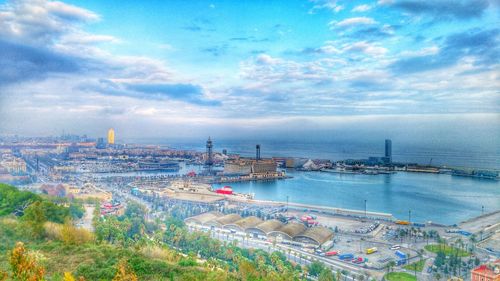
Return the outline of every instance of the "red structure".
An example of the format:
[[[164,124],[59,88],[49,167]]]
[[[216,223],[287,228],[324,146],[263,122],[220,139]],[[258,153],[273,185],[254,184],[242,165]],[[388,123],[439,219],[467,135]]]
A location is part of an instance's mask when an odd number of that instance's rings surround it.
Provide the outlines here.
[[[232,188],[229,186],[223,186],[225,187],[216,190],[216,193],[220,194],[229,195],[233,194]]]
[[[471,281],[500,281],[500,260],[498,260],[490,264],[481,265],[471,271]]]

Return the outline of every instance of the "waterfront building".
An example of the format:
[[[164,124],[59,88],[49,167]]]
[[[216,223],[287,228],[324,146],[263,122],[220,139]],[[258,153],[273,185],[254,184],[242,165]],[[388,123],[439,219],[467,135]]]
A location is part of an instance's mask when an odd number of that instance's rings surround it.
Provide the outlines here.
[[[311,244],[319,246],[323,245],[325,243],[333,238],[334,234],[331,230],[325,227],[319,226],[317,227],[307,228],[304,232],[294,237],[294,241],[295,241],[307,244]]]
[[[113,128],[110,128],[108,131],[107,139],[108,143],[108,145],[114,145],[115,143],[115,132]]]
[[[326,243],[330,243],[334,235],[333,231],[328,228],[320,226],[306,227],[303,223],[290,222],[285,224],[275,219],[267,220],[266,221],[254,216],[242,217],[241,215],[233,213],[224,215],[218,212],[208,212],[185,219],[186,224],[195,225],[206,227],[213,227],[242,233],[244,232],[254,237],[265,238],[269,238],[282,241],[284,240],[313,245],[320,246]]]
[[[262,159],[258,160],[250,158],[241,158],[237,159],[229,159],[224,162],[224,175],[246,175],[255,174],[253,175],[272,173],[276,173],[277,166],[275,161],[272,159]]]
[[[386,162],[387,160],[389,164],[390,163],[392,162],[392,141],[390,139],[386,139],[385,142],[385,152],[384,156]]]
[[[471,271],[471,281],[500,281],[500,260],[496,260],[495,262],[481,265]]]

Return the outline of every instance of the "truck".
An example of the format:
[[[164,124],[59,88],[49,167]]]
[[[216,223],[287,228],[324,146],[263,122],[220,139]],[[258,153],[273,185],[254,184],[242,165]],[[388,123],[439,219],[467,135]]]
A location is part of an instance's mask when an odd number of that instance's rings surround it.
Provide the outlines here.
[[[338,252],[336,251],[328,251],[330,252],[326,252],[325,255],[328,256],[334,256],[338,254]]]
[[[397,260],[396,265],[398,266],[406,264],[406,259],[399,259],[401,260]]]
[[[375,247],[370,248],[366,249],[366,254],[371,254],[377,252],[378,249]]]
[[[322,249],[326,251],[333,247],[334,244],[332,240],[330,240],[326,242],[321,245],[321,249]]]
[[[405,253],[398,250],[396,251],[395,252],[395,253],[398,257],[402,259],[406,259],[407,257],[407,255]]]
[[[339,255],[339,259],[342,260],[350,260],[355,257],[354,256],[354,255],[349,253],[347,254],[345,254]]]
[[[423,223],[413,223],[413,226],[420,227],[425,227],[425,224]]]

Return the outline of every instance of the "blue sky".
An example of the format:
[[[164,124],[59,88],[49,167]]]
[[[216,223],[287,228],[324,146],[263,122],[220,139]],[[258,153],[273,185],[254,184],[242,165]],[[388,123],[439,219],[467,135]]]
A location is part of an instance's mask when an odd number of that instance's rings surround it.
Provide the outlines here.
[[[346,122],[361,129],[386,128],[389,123],[401,133],[411,127],[434,126],[433,132],[441,126],[427,120],[445,119],[457,128],[464,124],[487,124],[486,131],[499,127],[499,73],[500,41],[499,2],[494,0],[442,1],[391,0],[353,1],[314,0],[264,1],[82,1],[10,0],[0,2],[0,131],[6,134],[57,134],[63,130],[99,136],[108,127],[116,127],[123,136],[184,137],[212,134],[226,136],[258,132],[323,131],[339,129]],[[393,119],[402,120],[394,126]]]

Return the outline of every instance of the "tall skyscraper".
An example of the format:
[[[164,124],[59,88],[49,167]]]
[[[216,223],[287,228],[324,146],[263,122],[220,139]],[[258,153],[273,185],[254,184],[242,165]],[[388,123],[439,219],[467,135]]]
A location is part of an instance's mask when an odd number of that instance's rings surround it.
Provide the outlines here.
[[[385,158],[386,158],[390,161],[388,162],[392,162],[392,141],[390,139],[386,139],[385,142]]]
[[[114,145],[115,143],[115,132],[113,128],[110,128],[108,131],[108,138],[107,136],[108,144],[110,145]]]

